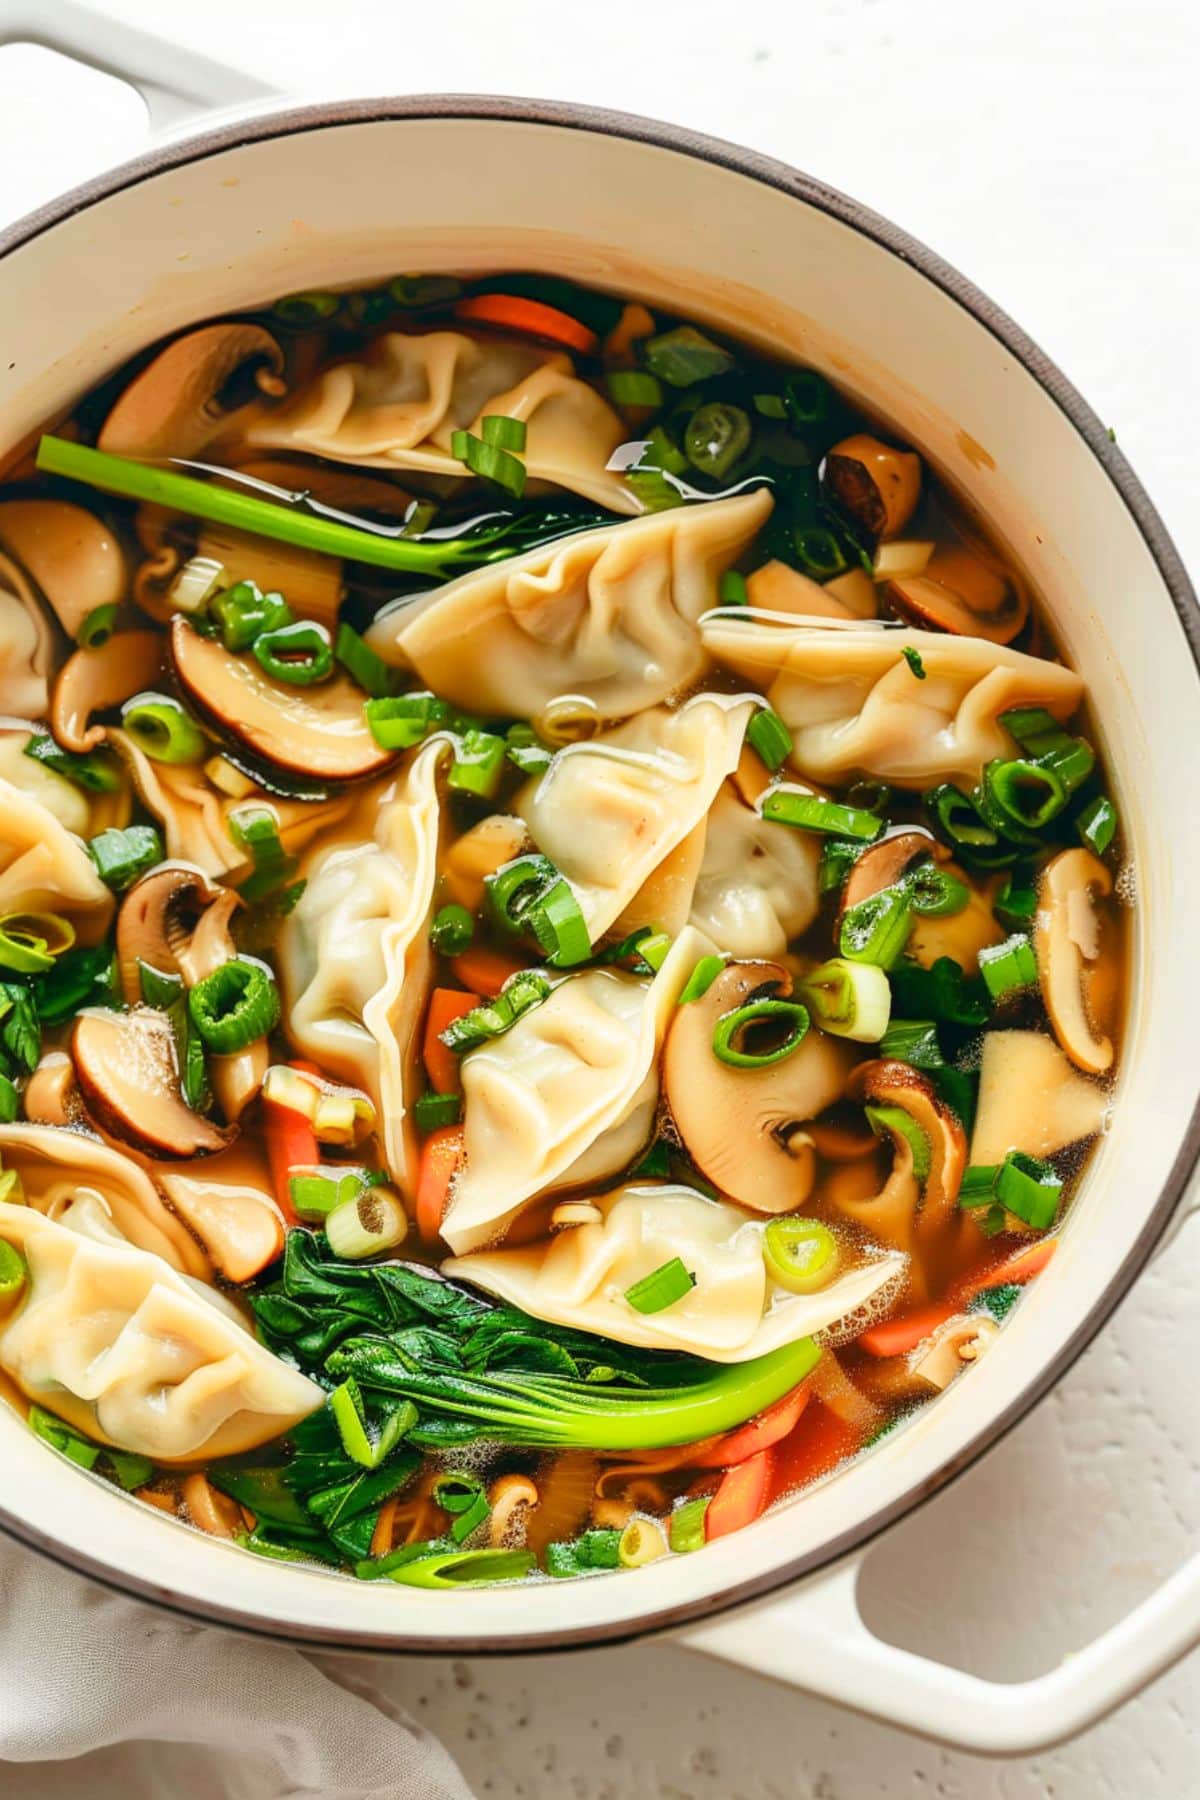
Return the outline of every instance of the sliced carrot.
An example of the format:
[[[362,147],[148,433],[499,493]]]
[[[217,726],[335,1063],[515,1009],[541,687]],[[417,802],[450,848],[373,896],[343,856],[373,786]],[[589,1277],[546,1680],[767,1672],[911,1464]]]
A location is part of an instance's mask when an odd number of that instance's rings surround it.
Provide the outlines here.
[[[765,1448],[726,1472],[708,1506],[704,1521],[706,1542],[740,1529],[761,1515],[768,1505],[772,1483],[774,1452]]]
[[[955,1302],[945,1301],[922,1307],[868,1329],[856,1341],[858,1348],[873,1356],[883,1358],[904,1354],[912,1350],[959,1310]]]
[[[772,1502],[790,1491],[805,1486],[834,1469],[860,1447],[864,1434],[841,1419],[818,1401],[813,1401],[806,1409],[796,1430],[774,1449],[769,1499]]]
[[[448,1025],[480,1004],[480,994],[455,989],[435,988],[431,994],[423,1037],[422,1056],[432,1089],[438,1093],[458,1092],[460,1088],[460,1058],[440,1041],[440,1034]]]
[[[810,1389],[807,1383],[802,1383],[756,1418],[718,1438],[692,1458],[692,1466],[699,1468],[729,1468],[759,1454],[789,1435],[796,1425],[810,1397]]]
[[[1048,1238],[1018,1251],[994,1264],[989,1268],[965,1278],[955,1289],[955,1297],[959,1305],[963,1305],[988,1288],[1008,1284],[1021,1284],[1031,1280],[1045,1269],[1058,1247],[1058,1238]]]
[[[453,308],[457,317],[514,331],[564,345],[583,354],[589,354],[597,349],[599,341],[595,332],[568,314],[543,302],[506,294],[484,294],[463,298]]]
[[[263,1130],[275,1196],[287,1224],[297,1224],[298,1220],[290,1198],[290,1178],[294,1167],[313,1167],[321,1162],[320,1148],[310,1121],[293,1108],[264,1098],[262,1102]],[[303,1073],[320,1074],[313,1064],[297,1062],[290,1065]]]
[[[452,960],[451,967],[455,976],[465,987],[478,995],[493,998],[499,993],[507,980],[530,966],[528,962],[486,945],[478,945],[470,948]]]
[[[462,1161],[464,1149],[464,1133],[461,1125],[436,1128],[424,1142],[418,1173],[416,1197],[416,1219],[421,1239],[430,1244],[437,1242],[451,1183]]]

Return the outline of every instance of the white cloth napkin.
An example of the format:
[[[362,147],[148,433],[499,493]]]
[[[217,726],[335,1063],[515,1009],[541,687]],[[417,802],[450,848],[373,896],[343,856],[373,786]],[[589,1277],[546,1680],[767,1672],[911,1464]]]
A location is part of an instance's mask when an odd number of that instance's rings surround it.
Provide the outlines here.
[[[319,1800],[471,1800],[470,1791],[444,1749],[396,1705],[362,1679],[352,1658],[313,1658],[297,1650],[189,1623],[96,1587],[31,1554],[6,1545],[0,1548],[0,1793],[18,1800]]]

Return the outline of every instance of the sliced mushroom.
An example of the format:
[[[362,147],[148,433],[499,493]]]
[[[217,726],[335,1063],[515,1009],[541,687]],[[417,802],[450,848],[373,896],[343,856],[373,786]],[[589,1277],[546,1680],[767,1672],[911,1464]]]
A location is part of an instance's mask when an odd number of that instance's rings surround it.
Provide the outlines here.
[[[511,1473],[500,1477],[493,1483],[488,1496],[491,1511],[488,1523],[489,1543],[494,1547],[519,1544],[524,1537],[524,1517],[528,1517],[528,1509],[538,1504],[538,1489],[529,1477],[523,1474]]]
[[[101,451],[137,457],[191,457],[207,447],[231,427],[240,408],[263,393],[282,393],[283,354],[276,340],[261,326],[239,322],[220,322],[191,331],[167,346],[129,383],[108,415],[97,441]]]
[[[667,1038],[664,1062],[664,1088],[677,1127],[693,1163],[723,1193],[759,1213],[789,1212],[804,1204],[812,1190],[817,1167],[812,1142],[802,1127],[840,1098],[854,1055],[847,1045],[811,1027],[798,1049],[781,1061],[758,1068],[731,1067],[719,1060],[713,1052],[713,1033],[721,1018],[761,994],[785,998],[791,991],[791,974],[777,963],[730,963],[700,998],[678,1007]]]
[[[49,721],[55,738],[65,748],[82,754],[97,747],[107,735],[105,726],[91,723],[92,715],[112,708],[143,690],[154,688],[161,680],[165,648],[159,633],[136,630],[118,633],[97,647],[77,649],[57,673]]]
[[[1002,941],[1006,934],[995,918],[988,895],[979,891],[964,870],[952,860],[947,849],[921,830],[903,830],[880,840],[861,854],[850,870],[844,887],[835,929],[839,929],[847,910],[902,879],[919,860],[930,857],[943,869],[963,883],[968,891],[968,901],[960,912],[940,917],[914,912],[905,952],[926,968],[943,956],[950,956],[969,975],[977,973],[979,949]]]
[[[168,637],[174,671],[188,703],[219,732],[255,756],[287,772],[320,781],[360,779],[380,772],[395,760],[395,753],[379,748],[364,719],[362,691],[343,675],[307,689],[272,680],[252,657],[231,655],[218,641],[199,636],[184,618],[175,618]]]
[[[1096,906],[1096,895],[1105,900],[1112,892],[1112,878],[1105,864],[1083,847],[1062,851],[1044,868],[1039,882],[1034,941],[1042,998],[1059,1042],[1073,1063],[1089,1073],[1102,1074],[1112,1066],[1114,1053],[1111,1037],[1095,1027],[1091,993],[1098,977],[1105,976],[1104,962],[1116,954],[1114,925]]]
[[[958,635],[981,637],[998,644],[1007,644],[1021,631],[1029,614],[1029,595],[1021,579],[963,545],[940,546],[932,556],[922,576],[890,581],[885,591],[898,612],[918,624]]]
[[[749,604],[756,610],[807,617],[824,616],[847,620],[861,615],[821,584],[781,561],[773,559],[747,577],[746,587]]]
[[[164,1013],[141,1007],[123,1014],[97,1009],[79,1013],[72,1035],[71,1050],[83,1103],[103,1131],[153,1156],[178,1160],[212,1154],[228,1146],[230,1134],[187,1107],[180,1090],[173,1032]]]
[[[1110,1099],[1104,1086],[1077,1073],[1064,1053],[1050,1037],[1034,1031],[1006,1030],[986,1033],[983,1040],[978,1101],[971,1146],[971,1162],[987,1166],[1001,1163],[1009,1150],[1017,1150],[1042,1160],[1101,1131]]]
[[[186,1476],[182,1484],[181,1496],[192,1523],[207,1534],[231,1540],[245,1529],[240,1508],[236,1501],[213,1487],[204,1474],[198,1471]]]
[[[926,1076],[906,1063],[888,1059],[880,1059],[858,1065],[847,1084],[847,1096],[871,1107],[899,1108],[929,1145],[929,1171],[921,1183],[923,1216],[930,1221],[941,1221],[953,1213],[966,1163],[967,1144],[962,1125],[941,1099]],[[901,1135],[888,1128],[888,1132],[899,1149]]]
[[[42,1056],[26,1086],[23,1097],[24,1116],[31,1122],[52,1125],[69,1125],[77,1122],[81,1108],[75,1084],[74,1067],[70,1057],[65,1051],[49,1051]]]
[[[10,500],[0,506],[0,542],[29,575],[71,639],[77,639],[82,622],[98,608],[120,605],[128,588],[128,570],[122,544],[97,515],[74,503],[47,499]]]
[[[157,1169],[154,1174],[168,1201],[200,1240],[220,1273],[232,1282],[246,1282],[281,1255],[285,1238],[285,1223],[270,1190],[270,1175],[261,1153],[244,1140],[196,1164]]]
[[[897,449],[869,434],[857,433],[839,442],[826,454],[824,482],[840,508],[876,539],[895,536],[909,521],[917,505],[921,487],[921,463],[918,455]]]
[[[946,1321],[933,1332],[929,1340],[914,1353],[910,1364],[913,1374],[937,1390],[944,1390],[966,1365],[977,1361],[994,1343],[999,1329],[995,1320],[986,1313],[957,1315]]]
[[[25,718],[41,718],[45,715],[54,653],[53,635],[44,609],[22,567],[0,552],[0,641],[5,646],[0,662],[0,711]]]
[[[851,867],[844,886],[838,918],[838,928],[847,911],[900,881],[920,858],[937,856],[939,847],[931,835],[919,830],[904,830],[883,838],[862,852]]]

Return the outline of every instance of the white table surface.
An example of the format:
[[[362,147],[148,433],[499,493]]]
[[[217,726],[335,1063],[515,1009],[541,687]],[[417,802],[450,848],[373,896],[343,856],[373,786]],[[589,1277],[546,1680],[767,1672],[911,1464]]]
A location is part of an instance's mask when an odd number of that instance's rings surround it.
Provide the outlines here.
[[[954,0],[664,0],[638,7],[563,0],[461,0],[448,7],[377,0],[215,0],[187,8],[154,0],[108,0],[100,11],[186,41],[294,93],[493,92],[579,99],[676,120],[775,153],[889,214],[972,276],[1040,341],[1114,428],[1194,570],[1200,567],[1194,410],[1200,398],[1200,136],[1196,129],[1200,12],[1189,0],[1009,0],[987,6]],[[1185,1800],[1200,1793],[1200,1656],[1168,1675],[1119,1715],[1066,1748],[1004,1764],[949,1753],[673,1649],[642,1646],[551,1658],[391,1664],[382,1677],[450,1744],[480,1796],[584,1800],[902,1800]],[[872,1556],[865,1589],[872,1621],[904,1644],[1001,1678],[1037,1673],[1116,1618],[1181,1561],[1197,1530],[1200,1226],[1193,1225],[1153,1269],[1050,1400],[955,1487],[897,1529]],[[138,151],[145,139],[142,103],[119,85],[27,47],[0,50],[0,214],[10,218],[66,185]]]

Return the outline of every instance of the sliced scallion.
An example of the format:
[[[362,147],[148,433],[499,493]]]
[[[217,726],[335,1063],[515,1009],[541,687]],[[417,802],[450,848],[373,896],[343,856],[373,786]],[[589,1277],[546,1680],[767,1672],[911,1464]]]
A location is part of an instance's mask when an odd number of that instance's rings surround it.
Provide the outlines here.
[[[827,1226],[813,1219],[792,1216],[772,1219],[764,1230],[762,1244],[764,1261],[768,1275],[787,1290],[802,1294],[812,1294],[828,1286],[837,1273],[841,1258],[839,1243]]]
[[[448,786],[456,791],[486,799],[495,798],[503,773],[507,747],[505,738],[484,730],[469,728],[457,739],[454,759],[447,778]]]
[[[332,652],[336,660],[346,671],[354,682],[373,698],[395,697],[403,683],[403,672],[388,665],[347,622],[343,621],[338,624]]]
[[[910,903],[914,911],[923,916],[936,917],[954,916],[965,909],[971,897],[966,883],[930,859],[921,862],[907,874],[906,882]]]
[[[1075,820],[1075,826],[1081,841],[1099,857],[1104,855],[1112,843],[1117,829],[1118,817],[1114,804],[1106,795],[1100,795],[1093,799],[1080,811]]]
[[[729,959],[725,954],[710,954],[699,959],[680,993],[678,1003],[681,1006],[702,998],[721,973]]]
[[[839,931],[839,949],[841,956],[855,962],[876,964],[883,969],[891,969],[903,953],[912,927],[912,906],[907,884],[901,883],[883,889],[850,907],[843,914]]]
[[[252,652],[262,669],[272,678],[288,685],[306,687],[322,683],[333,674],[333,650],[329,632],[325,626],[310,620],[298,620],[262,632],[252,641]]]
[[[22,1253],[13,1245],[6,1240],[0,1238],[0,1304],[8,1307],[23,1289],[28,1279],[28,1266]]]
[[[812,971],[798,984],[798,993],[820,1028],[831,1034],[866,1043],[879,1042],[888,1027],[891,1004],[891,988],[883,969],[872,963],[833,958]]]
[[[518,1580],[534,1571],[537,1560],[533,1552],[518,1549],[483,1548],[466,1550],[445,1550],[406,1561],[389,1569],[389,1578],[403,1585],[434,1589]]]
[[[458,1093],[445,1093],[427,1092],[417,1098],[413,1106],[413,1117],[418,1129],[425,1133],[459,1123],[462,1112],[462,1095]]]
[[[135,825],[122,829],[111,827],[89,840],[87,849],[101,879],[113,892],[122,893],[141,876],[164,859],[164,849],[157,829],[151,826]]]
[[[1031,926],[1037,911],[1037,896],[1031,875],[1020,878],[1015,870],[1008,873],[993,903],[993,911],[997,919],[1011,930],[1024,930]]]
[[[1003,1208],[1036,1230],[1045,1230],[1053,1223],[1061,1197],[1063,1184],[1049,1164],[1017,1150],[1009,1150],[996,1177],[995,1188],[996,1199]]]
[[[99,648],[111,637],[116,625],[118,607],[114,602],[95,607],[84,617],[77,631],[76,642],[82,648]]]
[[[121,708],[122,726],[151,760],[171,764],[186,764],[201,761],[207,753],[207,739],[175,696],[144,691],[126,701]]]
[[[512,977],[497,996],[449,1023],[439,1035],[442,1043],[456,1053],[463,1053],[503,1034],[510,1029],[523,1014],[546,999],[551,991],[549,981],[537,971],[529,970]]]
[[[524,774],[531,775],[543,773],[552,760],[553,752],[550,746],[544,743],[530,723],[518,722],[510,726],[506,734],[506,751],[508,760]]]
[[[364,703],[364,715],[372,736],[381,748],[389,750],[404,750],[413,747],[429,735],[449,722],[452,715],[449,705],[427,691],[397,696],[372,698]]]
[[[676,1256],[633,1284],[625,1290],[624,1298],[635,1311],[645,1315],[656,1314],[674,1305],[696,1285],[695,1275],[687,1270],[681,1259]]]
[[[743,408],[733,404],[714,401],[698,407],[689,420],[684,432],[683,447],[689,461],[696,470],[715,479],[722,479],[750,446],[752,430],[749,418]]]
[[[828,833],[869,842],[877,838],[883,830],[883,820],[875,814],[782,785],[770,790],[763,796],[760,807],[761,815],[765,820],[803,829]]]
[[[748,741],[771,772],[775,773],[787,760],[793,749],[792,735],[780,717],[770,707],[763,707],[756,711],[749,724],[746,734]]]
[[[325,1218],[324,1227],[327,1240],[335,1255],[348,1260],[358,1260],[398,1246],[407,1235],[408,1221],[397,1199],[386,1188],[373,1186],[357,1197],[334,1208]]]
[[[527,476],[525,465],[510,451],[486,440],[465,429],[455,429],[451,438],[451,454],[474,474],[499,486],[516,498],[520,498],[524,492]]]
[[[530,908],[527,917],[528,926],[547,961],[555,967],[572,967],[587,960],[591,954],[591,941],[579,902],[568,882],[561,876]]]
[[[255,582],[247,578],[213,596],[208,605],[209,616],[218,624],[224,646],[232,652],[239,652],[249,648],[262,633],[294,622],[292,613],[282,595],[275,591],[264,594]]]
[[[755,1069],[769,1066],[784,1060],[798,1050],[809,1028],[809,1014],[806,1007],[797,1001],[763,997],[747,1003],[722,1016],[715,1025],[712,1040],[713,1055],[722,1063],[735,1068]],[[776,1039],[782,1028],[782,1040],[770,1043],[760,1050],[746,1048],[747,1034],[752,1033],[754,1042],[765,1034]]]
[[[274,977],[265,964],[239,956],[220,965],[189,989],[188,1006],[192,1022],[207,1048],[219,1056],[233,1054],[269,1035],[280,1020],[280,1000]]]
[[[24,747],[23,754],[60,774],[81,788],[93,792],[117,792],[123,784],[120,766],[102,750],[81,754],[62,749],[48,730],[36,727]]]
[[[467,908],[454,902],[440,908],[430,925],[430,940],[439,954],[449,957],[457,956],[468,948],[473,940],[475,927],[474,918]]]
[[[492,447],[515,453],[523,452],[526,447],[527,428],[525,420],[503,415],[485,415],[481,422],[481,433],[484,443]]]
[[[911,1152],[914,1178],[921,1184],[928,1178],[932,1165],[932,1149],[928,1136],[911,1114],[899,1105],[882,1104],[865,1106],[864,1111],[868,1122],[877,1136],[904,1140]]]
[[[1041,831],[1063,810],[1069,797],[1068,787],[1047,762],[1018,758],[990,761],[985,768],[975,801],[985,819],[1003,834],[1018,841],[1028,841],[1028,834]]]
[[[605,374],[604,381],[609,395],[616,405],[623,407],[657,409],[663,402],[663,390],[660,382],[654,374],[644,370],[614,370]]]
[[[668,1529],[670,1549],[677,1554],[688,1553],[702,1548],[705,1541],[705,1520],[710,1501],[709,1495],[682,1502],[671,1514]]]
[[[736,605],[741,606],[748,606],[749,598],[745,576],[735,570],[727,570],[721,575],[718,585],[718,597],[722,606]]]
[[[735,366],[734,359],[730,353],[693,327],[683,325],[645,341],[643,348],[644,361],[650,371],[672,387],[685,388],[727,372]]]
[[[951,784],[943,784],[924,794],[924,802],[935,826],[951,846],[983,867],[1001,867],[1016,860],[1017,850],[1003,841],[999,831],[984,818],[971,798]]]
[[[992,1001],[997,1003],[1034,986],[1038,979],[1037,962],[1031,942],[1026,933],[1012,933],[1002,944],[985,946],[978,955],[980,973]]]
[[[290,879],[297,865],[297,858],[284,851],[280,835],[278,817],[271,807],[264,805],[248,805],[234,808],[227,816],[228,829],[235,843],[249,854],[253,863],[253,872],[240,884],[239,891],[246,901],[254,903],[278,891]]]

